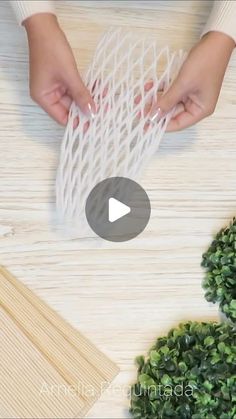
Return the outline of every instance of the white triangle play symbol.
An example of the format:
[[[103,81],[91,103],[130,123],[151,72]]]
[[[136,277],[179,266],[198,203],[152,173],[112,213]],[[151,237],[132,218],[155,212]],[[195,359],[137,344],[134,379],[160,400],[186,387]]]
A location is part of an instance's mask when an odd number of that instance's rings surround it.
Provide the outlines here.
[[[108,213],[109,222],[113,222],[121,218],[131,212],[131,211],[130,207],[124,204],[118,200],[114,198],[109,198],[109,202]]]

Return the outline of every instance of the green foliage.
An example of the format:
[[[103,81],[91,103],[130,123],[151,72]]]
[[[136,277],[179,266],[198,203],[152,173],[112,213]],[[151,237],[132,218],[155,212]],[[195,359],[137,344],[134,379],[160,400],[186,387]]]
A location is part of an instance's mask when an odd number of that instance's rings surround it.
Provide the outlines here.
[[[207,269],[207,273],[203,283],[203,286],[206,291],[205,296],[208,302],[219,302],[221,311],[232,321],[236,323],[236,219],[233,220],[229,227],[222,230],[217,234],[215,239],[208,250],[203,256],[202,265]]]
[[[131,406],[130,411],[135,419],[166,419],[170,418],[179,419],[236,419],[236,328],[232,324],[224,323],[208,323],[188,322],[170,331],[166,337],[158,338],[155,344],[151,349],[147,360],[142,356],[137,358],[138,372],[137,382],[131,387]]]

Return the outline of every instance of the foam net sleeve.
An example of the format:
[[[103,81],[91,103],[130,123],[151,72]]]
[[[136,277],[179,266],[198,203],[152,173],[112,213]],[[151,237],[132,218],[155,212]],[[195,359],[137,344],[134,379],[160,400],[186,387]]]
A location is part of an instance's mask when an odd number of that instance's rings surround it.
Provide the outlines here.
[[[148,124],[149,116],[146,111],[158,93],[166,91],[176,76],[184,59],[184,53],[180,51],[171,53],[168,47],[159,48],[158,43],[143,39],[136,39],[132,33],[112,29],[104,34],[97,47],[92,61],[85,77],[85,83],[92,94],[97,107],[97,113],[94,119],[89,121],[74,102],[71,107],[62,145],[56,185],[57,206],[60,217],[70,221],[84,217],[86,199],[89,193],[96,184],[108,177],[121,176],[137,180],[151,156],[157,151],[159,144],[171,115],[169,114],[157,123]],[[75,123],[79,119],[79,123],[74,129]]]

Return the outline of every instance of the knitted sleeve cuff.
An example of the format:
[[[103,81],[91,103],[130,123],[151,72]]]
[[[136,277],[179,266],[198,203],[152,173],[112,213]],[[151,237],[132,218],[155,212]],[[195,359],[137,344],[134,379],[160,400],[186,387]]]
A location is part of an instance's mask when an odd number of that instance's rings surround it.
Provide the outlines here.
[[[21,25],[25,19],[35,14],[42,13],[49,13],[56,14],[55,8],[54,1],[40,0],[12,0],[10,1],[13,11],[15,12],[16,18],[19,24]]]
[[[236,1],[232,0],[220,1],[222,0],[215,0],[213,6],[210,16],[206,25],[203,31],[202,36],[206,34],[207,32],[212,31],[218,31],[223,33],[229,36],[236,42]]]

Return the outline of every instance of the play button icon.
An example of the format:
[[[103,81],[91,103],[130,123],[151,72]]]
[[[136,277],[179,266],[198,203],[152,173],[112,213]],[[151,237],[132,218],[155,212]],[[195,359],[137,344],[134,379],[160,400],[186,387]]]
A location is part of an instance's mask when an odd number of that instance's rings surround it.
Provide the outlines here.
[[[110,222],[114,222],[118,220],[131,212],[131,208],[114,198],[109,198],[109,217],[108,217]]]
[[[137,183],[130,179],[122,177],[111,177],[102,181],[95,186],[89,194],[86,202],[86,206],[85,210],[88,223],[93,231],[102,238],[110,241],[119,242],[130,240],[140,234],[145,228],[149,220],[151,211],[150,202],[147,194],[143,188]]]

